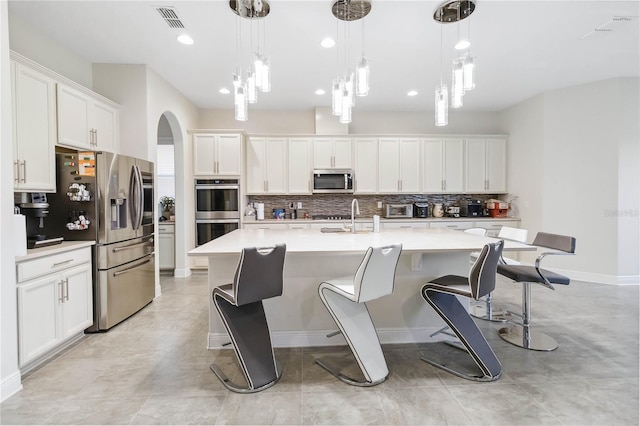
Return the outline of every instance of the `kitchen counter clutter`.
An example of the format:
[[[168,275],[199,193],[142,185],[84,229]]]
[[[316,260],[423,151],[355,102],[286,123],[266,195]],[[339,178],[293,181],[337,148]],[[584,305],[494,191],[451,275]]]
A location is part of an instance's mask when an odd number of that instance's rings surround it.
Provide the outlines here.
[[[397,269],[394,291],[391,296],[373,301],[368,305],[382,343],[429,342],[429,336],[443,324],[418,294],[422,284],[438,276],[449,274],[468,274],[469,254],[482,248],[484,244],[496,239],[443,229],[383,229],[378,233],[371,232],[347,233],[322,233],[320,229],[239,229],[191,250],[189,256],[203,256],[208,259],[210,292],[214,287],[232,282],[241,250],[245,247],[262,247],[282,243],[287,245],[283,297],[265,300],[274,346],[310,346],[344,344],[343,337],[327,339],[326,334],[334,330],[335,325],[320,301],[317,292],[318,285],[327,278],[353,274],[368,247],[402,243],[403,249]],[[225,329],[210,303],[208,346],[212,348],[221,347],[228,339]],[[507,241],[505,251],[535,251],[535,247]]]
[[[93,294],[91,246],[96,244],[92,241],[66,241],[57,245],[28,250],[27,255],[16,258],[16,266],[18,310],[18,333],[19,365],[23,374],[36,366],[54,354],[81,337],[84,330],[93,324]]]

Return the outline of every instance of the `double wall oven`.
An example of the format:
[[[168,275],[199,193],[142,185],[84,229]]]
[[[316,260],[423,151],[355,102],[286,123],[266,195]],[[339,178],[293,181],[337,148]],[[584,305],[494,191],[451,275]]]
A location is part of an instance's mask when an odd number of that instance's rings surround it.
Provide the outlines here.
[[[195,200],[196,246],[199,246],[234,230],[239,228],[240,214],[240,189],[239,180],[235,179],[195,179]]]

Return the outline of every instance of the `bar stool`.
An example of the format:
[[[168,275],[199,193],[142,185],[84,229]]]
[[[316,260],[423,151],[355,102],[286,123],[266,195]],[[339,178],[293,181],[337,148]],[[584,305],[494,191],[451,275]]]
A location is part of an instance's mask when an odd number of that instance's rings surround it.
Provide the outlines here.
[[[286,245],[280,244],[267,248],[243,248],[233,283],[216,287],[212,293],[213,302],[230,337],[240,366],[248,385],[242,386],[232,383],[216,364],[211,364],[211,369],[227,389],[240,393],[252,393],[266,389],[274,385],[281,378],[281,371],[277,364],[273,351],[269,329],[265,314],[262,300],[282,295],[283,275]]]
[[[471,315],[477,318],[494,322],[504,322],[508,320],[507,312],[504,308],[498,307],[494,307],[492,303],[492,292],[486,295],[484,303],[484,313],[480,314],[475,312],[472,308]],[[499,231],[498,238],[505,240],[518,241],[516,242],[526,243],[528,235],[528,230],[503,226]],[[520,262],[507,257],[501,256],[498,264],[519,265]],[[475,252],[470,255],[470,260],[474,262],[477,257],[478,253]]]
[[[422,356],[423,361],[463,378],[478,381],[493,381],[500,378],[502,370],[500,362],[470,315],[457,297],[467,297],[477,300],[495,289],[496,270],[504,245],[504,240],[484,245],[470,271],[469,278],[455,275],[449,275],[437,278],[429,282],[422,287],[421,294],[424,299],[446,323],[448,328],[453,332],[460,342],[454,346],[467,352],[471,357],[478,368],[479,372],[473,373],[463,372],[441,362]]]
[[[347,376],[331,367],[321,359],[316,359],[315,362],[330,373],[347,384],[358,386],[373,386],[382,382],[388,377],[388,370],[379,340],[365,302],[393,293],[393,288],[396,268],[402,248],[402,244],[396,244],[383,247],[375,248],[369,247],[362,261],[353,277],[342,277],[323,282],[319,285],[318,291],[320,298],[338,326],[339,330],[326,336],[330,337],[342,333],[348,344],[364,376],[364,381],[357,380]]]
[[[497,272],[502,275],[522,284],[522,315],[512,312],[507,312],[522,319],[521,323],[515,322],[511,325],[500,329],[499,333],[500,337],[512,344],[531,350],[546,351],[555,350],[558,346],[557,342],[551,337],[545,334],[531,329],[531,314],[530,310],[531,300],[531,284],[536,283],[554,290],[553,284],[569,285],[570,281],[568,277],[540,268],[541,259],[549,255],[575,255],[576,238],[568,236],[539,232],[531,245],[545,248],[549,248],[557,251],[541,253],[537,258],[534,266],[528,265],[498,265]]]

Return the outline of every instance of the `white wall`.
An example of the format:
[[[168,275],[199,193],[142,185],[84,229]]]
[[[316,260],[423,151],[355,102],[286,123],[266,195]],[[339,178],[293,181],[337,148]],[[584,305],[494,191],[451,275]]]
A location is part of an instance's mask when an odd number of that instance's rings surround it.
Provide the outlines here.
[[[49,37],[44,36],[29,24],[12,14],[9,18],[9,27],[11,43],[11,49],[48,68],[88,88],[92,88],[92,64],[88,61],[72,52],[59,44]]]
[[[575,236],[577,240],[577,255],[573,257],[548,259],[545,264],[567,271],[576,279],[615,283],[638,282],[638,194],[639,190],[638,167],[638,79],[613,79],[548,92],[508,109],[501,114],[506,132],[510,134],[508,154],[509,191],[519,196],[523,227],[529,229],[532,238],[538,230]],[[621,205],[625,212],[635,212],[635,216],[620,216]]]
[[[0,401],[4,400],[22,388],[20,374],[18,367],[17,332],[17,315],[15,277],[14,249],[12,245],[13,237],[13,162],[11,95],[8,20],[7,2],[3,1],[0,5],[0,155],[0,234],[0,300]]]
[[[270,133],[293,134],[313,134],[315,130],[315,110],[301,111],[269,111],[253,110],[250,106],[249,113],[249,120],[245,122],[236,121],[234,118],[234,109],[224,110],[201,110],[198,128],[203,129],[224,129],[243,130],[249,133]],[[232,97],[229,102],[233,102]]]

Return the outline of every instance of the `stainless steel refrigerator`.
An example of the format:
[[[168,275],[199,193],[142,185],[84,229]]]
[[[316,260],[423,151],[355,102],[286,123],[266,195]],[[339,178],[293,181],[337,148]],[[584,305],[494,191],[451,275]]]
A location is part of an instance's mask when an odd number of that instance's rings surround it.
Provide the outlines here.
[[[154,163],[143,160],[105,152],[60,150],[56,151],[57,193],[48,197],[50,215],[46,223],[47,232],[53,235],[62,235],[65,240],[91,240],[96,242],[93,253],[94,324],[87,331],[105,331],[129,317],[151,302],[155,295],[154,208]]]

